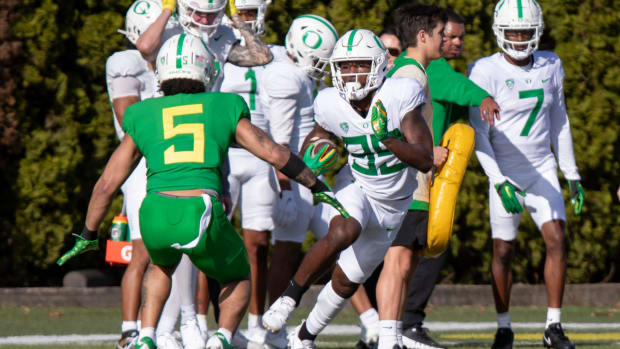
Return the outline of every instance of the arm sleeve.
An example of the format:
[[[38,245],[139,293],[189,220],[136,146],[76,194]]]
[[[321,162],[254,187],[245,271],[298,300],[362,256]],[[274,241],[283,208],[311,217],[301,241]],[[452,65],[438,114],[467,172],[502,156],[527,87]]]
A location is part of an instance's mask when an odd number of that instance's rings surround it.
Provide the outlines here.
[[[475,131],[475,153],[485,173],[489,177],[490,184],[494,185],[504,182],[506,179],[502,173],[496,161],[493,149],[490,140],[490,127],[487,123],[480,119],[480,112],[478,107],[470,107],[469,110],[470,123]],[[471,68],[470,79],[482,87],[487,85],[485,76],[476,70],[475,66]]]
[[[271,136],[276,143],[289,145],[291,141],[295,119],[295,114],[297,107],[297,98],[300,92],[299,86],[296,85],[296,80],[284,77],[283,79],[273,75],[273,78],[268,79],[269,83],[265,85],[261,93],[266,93],[268,97],[267,117],[269,121]]]
[[[490,96],[486,91],[461,73],[456,72],[449,64],[446,60],[442,58],[431,62],[427,68],[428,81],[433,101],[439,101],[452,103],[463,106],[480,106],[482,99]]]
[[[553,103],[550,110],[551,130],[551,138],[552,144],[559,162],[559,166],[564,175],[567,180],[579,180],[581,179],[579,174],[574,155],[572,138],[569,121],[567,115],[563,88],[564,78],[564,71],[560,62],[558,69],[554,75],[555,90]]]
[[[121,76],[114,78],[111,82],[110,95],[110,99],[114,100],[118,98],[134,96],[140,96],[140,91],[141,83],[136,77],[132,76]]]

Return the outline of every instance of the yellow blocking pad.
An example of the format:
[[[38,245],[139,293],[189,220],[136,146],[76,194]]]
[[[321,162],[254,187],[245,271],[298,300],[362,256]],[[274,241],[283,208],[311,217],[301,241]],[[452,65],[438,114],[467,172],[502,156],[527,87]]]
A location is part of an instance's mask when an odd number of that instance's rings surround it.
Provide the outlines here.
[[[427,238],[427,246],[423,253],[424,257],[429,258],[436,257],[446,250],[452,231],[456,201],[459,189],[463,179],[466,168],[474,146],[474,131],[470,126],[463,124],[455,124],[447,130],[442,139],[440,146],[448,148],[448,158],[437,173],[433,175],[430,191],[429,214]]]
[[[620,333],[616,332],[589,333],[581,332],[569,332],[567,334],[571,340],[575,341],[620,341]],[[440,334],[439,338],[446,340],[493,340],[494,336],[494,333],[447,333],[445,334]],[[542,331],[535,333],[515,333],[515,341],[539,341],[542,337]]]

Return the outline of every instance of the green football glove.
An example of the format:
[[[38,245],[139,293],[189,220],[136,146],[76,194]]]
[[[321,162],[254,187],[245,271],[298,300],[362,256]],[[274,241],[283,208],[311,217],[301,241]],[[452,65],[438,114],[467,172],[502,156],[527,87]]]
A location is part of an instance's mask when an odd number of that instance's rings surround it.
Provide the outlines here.
[[[317,176],[318,176],[326,172],[333,167],[336,163],[338,159],[338,154],[336,149],[329,150],[329,145],[325,144],[317,153],[313,155],[314,150],[316,146],[316,143],[311,143],[307,148],[304,155],[303,160],[310,170]]]
[[[378,99],[372,107],[371,122],[373,132],[379,141],[383,141],[388,138],[387,121],[388,123],[387,113],[385,108],[382,102]]]
[[[327,204],[333,207],[345,218],[350,218],[349,214],[339,201],[336,198],[333,192],[329,186],[321,181],[322,185],[327,189],[322,191],[313,191],[313,204],[316,205],[322,202]],[[318,183],[320,181],[317,179]]]
[[[571,202],[574,207],[574,215],[580,215],[584,203],[585,193],[580,181],[569,180],[568,183],[570,192]]]
[[[79,254],[92,250],[98,250],[99,248],[98,241],[98,237],[93,240],[89,240],[81,235],[85,235],[84,231],[83,233],[79,235],[74,233],[73,235],[76,240],[73,248],[64,254],[58,259],[56,263],[60,266],[64,264],[70,259],[74,257]]]
[[[506,181],[500,184],[496,184],[495,187],[501,199],[502,204],[507,212],[513,214],[522,213],[523,209],[519,201],[516,196],[517,193],[524,197],[526,195],[523,191],[519,190],[513,185],[510,182]]]

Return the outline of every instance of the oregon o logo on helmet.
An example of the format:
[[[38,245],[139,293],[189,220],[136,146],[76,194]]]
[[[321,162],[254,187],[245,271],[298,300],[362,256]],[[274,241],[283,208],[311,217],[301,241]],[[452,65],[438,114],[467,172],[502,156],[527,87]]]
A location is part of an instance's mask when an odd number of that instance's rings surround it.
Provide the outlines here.
[[[140,1],[136,3],[133,9],[134,13],[141,15],[145,15],[150,8],[150,3],[146,1]]]
[[[310,30],[306,32],[305,32],[302,38],[303,43],[307,46],[312,49],[316,49],[321,46],[322,42],[322,38],[320,34],[315,31],[311,30]]]

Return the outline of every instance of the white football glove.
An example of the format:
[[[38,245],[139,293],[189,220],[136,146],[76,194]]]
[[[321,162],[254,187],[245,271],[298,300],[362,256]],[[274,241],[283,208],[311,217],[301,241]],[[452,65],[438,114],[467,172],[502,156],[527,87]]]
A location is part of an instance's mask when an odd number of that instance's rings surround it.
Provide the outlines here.
[[[275,208],[272,215],[275,223],[281,227],[288,227],[296,220],[297,216],[297,209],[293,195],[293,192],[290,190],[281,190],[281,197],[282,198],[278,197],[276,203]]]

